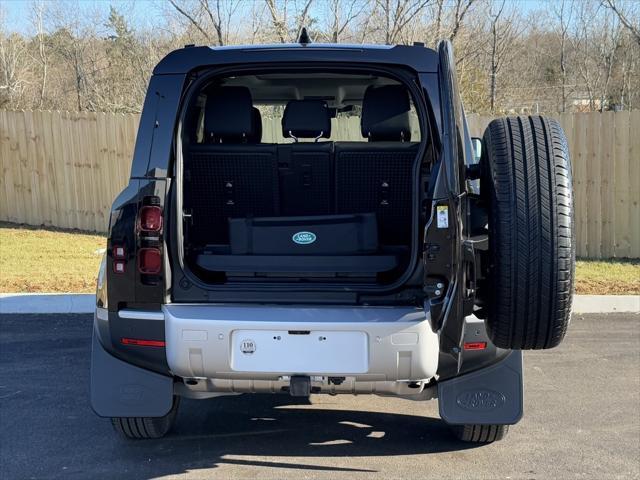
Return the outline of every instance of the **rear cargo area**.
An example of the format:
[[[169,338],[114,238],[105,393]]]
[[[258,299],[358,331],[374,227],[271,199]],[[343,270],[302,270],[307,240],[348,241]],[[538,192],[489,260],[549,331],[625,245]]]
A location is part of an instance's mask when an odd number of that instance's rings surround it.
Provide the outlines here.
[[[185,265],[202,280],[215,284],[230,282],[269,282],[390,283],[406,271],[412,248],[419,242],[413,237],[415,173],[423,170],[417,158],[421,140],[413,103],[406,86],[392,79],[378,75],[312,74],[270,74],[219,79],[205,86],[188,108],[182,142],[182,178],[183,246]],[[265,127],[270,128],[270,141],[263,141]],[[352,126],[348,133],[341,125]],[[281,127],[273,133],[274,123]]]

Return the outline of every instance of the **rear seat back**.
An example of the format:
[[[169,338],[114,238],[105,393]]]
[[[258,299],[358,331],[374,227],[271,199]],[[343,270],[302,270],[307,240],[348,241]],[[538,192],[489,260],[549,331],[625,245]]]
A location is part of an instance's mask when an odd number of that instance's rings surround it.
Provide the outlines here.
[[[332,212],[333,198],[332,180],[333,176],[332,160],[333,142],[317,142],[321,138],[329,138],[331,134],[331,120],[326,102],[319,100],[294,100],[287,103],[282,119],[283,136],[295,140],[290,144],[278,145],[278,158],[280,170],[281,202],[281,214],[286,216],[311,215],[325,215]],[[305,142],[298,142],[298,139],[316,139],[315,143]]]
[[[369,139],[369,143],[355,142],[335,142],[335,171],[336,213],[359,213],[374,212],[377,216],[381,243],[388,245],[407,244],[410,240],[412,221],[412,188],[413,168],[419,144],[410,142],[411,132],[409,119],[410,103],[408,92],[404,86],[368,87],[363,100],[361,122],[361,134]]]
[[[225,244],[229,242],[228,218],[373,213],[377,215],[381,243],[388,245],[407,244],[410,238],[412,219],[412,188],[413,166],[419,143],[410,143],[409,108],[409,94],[402,86],[385,86],[367,89],[363,102],[361,132],[370,142],[318,142],[319,138],[330,138],[331,122],[326,102],[318,100],[295,100],[286,106],[282,121],[283,136],[294,139],[290,144],[261,144],[261,113],[253,106],[250,91],[244,87],[222,87],[210,92],[205,105],[203,143],[190,145],[185,163],[185,208],[191,212],[193,228],[189,235],[194,245]],[[298,139],[315,139],[316,142],[299,142]]]
[[[188,158],[185,162],[185,208],[191,211],[193,228],[189,238],[197,245],[216,243],[228,243],[228,217],[271,216],[280,215],[278,185],[278,168],[276,146],[259,144],[261,135],[261,123],[259,111],[253,107],[250,91],[244,87],[223,87],[211,92],[205,105],[204,128],[204,143],[190,145]]]

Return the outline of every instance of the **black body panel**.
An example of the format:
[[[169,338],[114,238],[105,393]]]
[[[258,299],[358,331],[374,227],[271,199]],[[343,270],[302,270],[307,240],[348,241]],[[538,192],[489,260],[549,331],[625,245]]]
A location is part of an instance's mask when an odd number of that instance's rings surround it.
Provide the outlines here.
[[[128,338],[160,341],[164,342],[165,336],[164,321],[130,318],[120,318],[117,313],[109,313],[109,330],[111,345],[110,353],[124,360],[150,370],[167,375],[169,371],[166,359],[165,347],[152,347],[121,344],[123,338]]]
[[[405,245],[413,243],[407,254],[403,253],[402,266],[383,278],[381,283],[369,280],[359,283],[351,281],[341,284],[337,282],[288,282],[284,280],[278,285],[271,282],[260,284],[254,281],[249,284],[241,282],[225,282],[224,276],[203,276],[196,267],[192,270],[187,266],[195,263],[198,252],[194,250],[184,251],[188,257],[184,263],[181,253],[170,248],[170,264],[174,267],[171,297],[176,302],[204,301],[209,298],[216,299],[237,293],[243,292],[243,300],[247,302],[261,302],[260,289],[275,292],[280,289],[297,294],[304,292],[307,297],[322,303],[339,292],[372,293],[368,298],[370,303],[376,303],[375,296],[379,297],[382,304],[406,304],[407,298],[415,305],[415,294],[403,295],[401,290],[421,288],[421,266],[416,245],[420,241],[418,222],[413,222],[413,217],[418,218],[423,193],[417,188],[421,163],[413,160],[407,171],[406,198],[419,198],[418,204],[408,206],[410,221],[402,223],[402,228],[412,232]],[[437,132],[427,119],[432,114],[426,112],[427,106],[423,95],[424,91],[419,87],[417,73],[406,68],[392,68],[388,65],[372,64],[362,59],[362,63],[347,65],[340,53],[345,49],[335,46],[332,63],[328,63],[325,57],[310,55],[313,60],[302,63],[293,62],[246,64],[207,71],[196,79],[184,96],[183,104],[191,104],[200,87],[215,84],[212,79],[229,75],[236,76],[247,74],[274,72],[280,73],[308,71],[327,71],[374,74],[389,77],[405,85],[409,91],[419,118],[422,140],[426,139]],[[311,205],[318,214],[331,214],[339,211],[334,188],[329,190],[329,197],[313,188],[316,183],[324,183],[329,179],[335,180],[334,162],[324,163],[324,155],[332,150],[332,142],[280,145],[252,145],[245,143],[238,148],[253,147],[268,148],[275,147],[278,153],[279,179],[280,186],[287,185],[287,174],[293,175],[292,184],[303,182],[302,194],[300,198],[280,191],[278,197],[279,215],[301,213],[308,214],[310,210],[303,210],[296,202]],[[180,234],[173,229],[167,232],[171,237],[169,242],[179,249],[182,242]],[[429,151],[424,140],[415,149],[414,160]],[[422,55],[431,56],[434,52],[420,48],[408,47],[417,56]],[[375,205],[383,200],[376,189],[369,189]],[[401,148],[412,148],[407,142],[393,142]],[[177,208],[175,195],[171,195],[168,200],[172,202],[171,209]],[[224,142],[216,145],[207,145],[202,148],[224,148]],[[283,161],[288,155],[279,155],[287,150],[291,152],[287,160]],[[189,117],[183,113],[182,120],[189,123]],[[370,144],[369,149],[376,150],[376,144]],[[340,141],[333,144],[334,151]],[[377,142],[381,149],[384,142]],[[394,186],[402,183],[394,180]],[[184,228],[189,228],[189,219]],[[307,154],[313,161],[307,161]],[[325,207],[328,199],[330,206]]]
[[[173,399],[173,378],[143,369],[114,357],[103,348],[94,330],[92,341],[91,377],[91,404],[95,413],[102,417],[161,417],[168,413],[172,405]]]
[[[120,338],[126,336],[164,340],[163,321],[153,323],[119,318],[116,312],[123,308],[158,311],[163,303],[172,301],[334,304],[420,304],[424,298],[421,253],[412,253],[411,269],[394,284],[381,288],[346,283],[342,285],[268,284],[257,286],[250,284],[210,285],[186,271],[178,254],[180,239],[176,232],[175,139],[180,109],[190,86],[200,80],[201,71],[212,68],[243,71],[266,66],[298,68],[329,68],[378,72],[398,79],[409,88],[420,120],[422,139],[430,138],[429,156],[434,165],[430,175],[417,175],[421,167],[413,160],[419,152],[427,154],[425,145],[407,142],[372,142],[367,143],[329,142],[283,145],[251,145],[252,157],[257,151],[266,168],[261,167],[254,200],[256,216],[283,215],[329,215],[339,213],[376,213],[378,222],[385,224],[388,237],[379,240],[388,245],[407,244],[407,238],[420,237],[415,219],[431,209],[431,200],[442,200],[452,208],[452,220],[458,207],[449,195],[457,177],[444,174],[445,162],[456,161],[450,157],[443,160],[440,149],[443,143],[460,140],[451,136],[451,115],[445,120],[440,98],[451,95],[450,86],[440,84],[440,56],[431,49],[404,46],[388,47],[332,46],[316,44],[304,47],[297,45],[218,48],[199,47],[182,49],[171,53],[159,63],[150,82],[140,123],[129,184],[113,204],[110,226],[107,271],[111,353],[131,363],[166,372],[164,349],[149,349],[121,345]],[[193,204],[189,207],[203,209],[203,216],[226,224],[228,217],[233,217],[234,196],[240,189],[253,160],[247,160],[241,149],[247,147],[221,144],[192,147],[207,168],[191,172],[191,178],[226,208],[225,213],[214,219],[219,208]],[[165,259],[162,275],[151,284],[136,269],[136,252],[142,245],[136,238],[136,218],[144,197],[158,196],[164,213],[164,229],[159,241]],[[114,244],[123,244],[127,251],[126,274],[114,275],[111,249]],[[227,163],[208,179],[206,171],[216,162],[215,155],[245,158],[234,162],[242,171],[226,171]],[[397,255],[380,252],[380,262],[397,261]],[[220,177],[234,176],[231,186],[216,184]],[[399,209],[413,194],[416,201],[411,209]],[[449,275],[461,266],[443,260]],[[379,151],[373,160],[363,158],[363,152]],[[285,194],[279,194],[274,186],[278,183],[287,186]],[[346,188],[326,188],[332,181]],[[228,241],[228,234],[225,228],[219,240]],[[460,298],[454,294],[447,299],[456,304]],[[457,166],[447,165],[447,170],[457,172]],[[327,156],[334,157],[334,162],[326,162]],[[263,171],[273,172],[265,177]]]
[[[162,178],[167,176],[170,160],[173,155],[173,136],[175,131],[176,117],[185,84],[185,75],[166,75],[151,77],[138,129],[131,172],[131,178],[151,177]]]
[[[190,47],[171,52],[154,68],[154,75],[184,74],[203,67],[239,64],[282,62],[342,62],[354,65],[361,63],[384,64],[407,67],[419,72],[438,72],[438,57],[435,51],[423,47],[413,46],[339,45],[329,45],[316,43],[311,45],[286,44],[226,47]]]

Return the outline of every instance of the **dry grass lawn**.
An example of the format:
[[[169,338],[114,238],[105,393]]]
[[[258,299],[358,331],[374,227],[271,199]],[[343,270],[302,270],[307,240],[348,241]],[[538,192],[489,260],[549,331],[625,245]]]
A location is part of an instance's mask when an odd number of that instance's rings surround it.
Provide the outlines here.
[[[102,255],[100,250],[105,248],[106,240],[104,236],[11,224],[0,223],[0,293],[35,292],[95,292],[95,281]]]
[[[640,260],[634,260],[626,259],[624,260],[590,261],[584,260],[578,260],[576,267],[576,294],[582,294],[605,295],[640,295]]]
[[[0,222],[0,293],[33,292],[93,292],[95,288],[95,280],[102,255],[101,251],[105,246],[105,237],[99,235],[9,224]],[[576,294],[640,294],[640,260],[622,260],[596,261],[578,260],[576,270]]]

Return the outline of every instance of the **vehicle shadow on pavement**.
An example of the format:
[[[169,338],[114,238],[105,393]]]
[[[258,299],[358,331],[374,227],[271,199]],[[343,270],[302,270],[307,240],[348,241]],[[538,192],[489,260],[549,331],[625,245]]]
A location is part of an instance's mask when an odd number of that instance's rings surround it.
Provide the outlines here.
[[[373,472],[377,470],[349,467],[345,457],[357,457],[424,454],[460,450],[475,447],[455,440],[441,419],[402,414],[347,410],[310,408],[310,402],[283,395],[244,395],[212,399],[205,401],[183,400],[174,431],[161,441],[129,441],[122,439],[119,443],[123,448],[117,455],[133,460],[157,455],[159,449],[164,452],[161,463],[168,459],[169,470],[164,472],[156,462],[153,475],[178,474],[176,467],[183,465],[185,471],[201,468],[213,468],[225,464],[302,469],[314,471]],[[284,457],[323,457],[327,466],[291,461],[281,461]],[[259,458],[280,457],[278,462],[261,460]],[[256,458],[225,458],[228,456],[247,456]]]
[[[376,472],[376,458],[453,451],[474,447],[455,440],[444,423],[427,415],[435,409],[425,407],[425,416],[365,411],[381,403],[362,395],[356,405],[349,397],[311,396],[315,404],[283,394],[226,396],[207,400],[183,400],[174,431],[161,440],[127,440],[117,435],[107,419],[101,419],[91,411],[89,397],[90,344],[92,321],[91,315],[25,315],[4,315],[0,320],[0,478],[106,478],[149,479],[191,472],[192,477],[201,478],[211,472],[203,470],[220,468],[220,476],[267,478],[294,477],[324,473],[330,477]],[[339,410],[346,407],[360,410]]]

